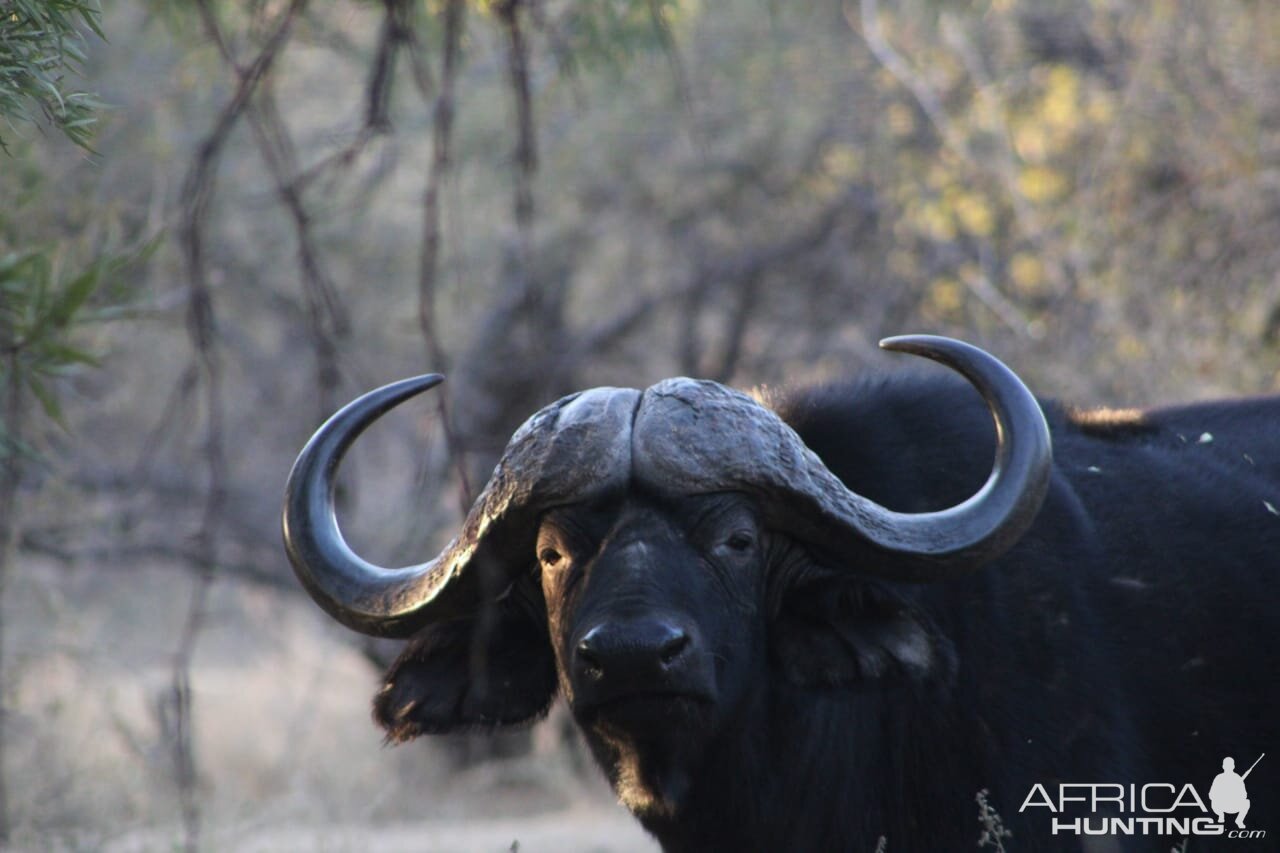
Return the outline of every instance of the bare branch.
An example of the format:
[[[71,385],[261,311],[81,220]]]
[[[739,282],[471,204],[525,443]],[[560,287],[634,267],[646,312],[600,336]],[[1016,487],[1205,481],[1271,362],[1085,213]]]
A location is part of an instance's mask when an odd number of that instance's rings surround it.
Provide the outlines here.
[[[737,301],[726,317],[725,344],[718,364],[710,373],[710,378],[725,384],[731,380],[736,370],[742,353],[743,343],[758,302],[762,282],[760,276],[750,276],[740,286],[737,293]]]
[[[860,0],[860,32],[868,47],[879,62],[901,83],[908,89],[942,140],[950,144],[954,137],[950,122],[940,101],[932,89],[920,78],[886,38],[880,25],[879,16],[879,0]],[[850,15],[846,6],[846,17]]]
[[[349,335],[350,321],[335,284],[324,265],[311,227],[312,221],[303,201],[297,182],[290,179],[289,174],[295,169],[296,157],[292,141],[268,86],[263,86],[248,115],[261,153],[276,186],[277,195],[288,212],[294,228],[301,271],[308,332],[315,360],[317,421],[327,416],[336,406],[333,398],[339,379],[338,354],[339,340]]]
[[[537,166],[537,152],[535,126],[530,86],[529,51],[519,16],[521,0],[505,0],[496,6],[496,11],[506,30],[508,39],[508,72],[515,103],[517,139],[514,155],[516,166],[514,213],[519,234],[521,274],[527,278],[529,274],[534,206],[532,183]]]
[[[654,29],[671,70],[673,84],[676,96],[684,111],[692,139],[699,150],[706,148],[698,131],[690,81],[670,27],[664,15],[661,3],[656,0],[648,0],[648,6]]]
[[[433,109],[432,158],[423,197],[423,227],[418,286],[419,298],[419,324],[427,349],[428,359],[435,370],[448,371],[448,362],[440,340],[436,320],[436,303],[440,264],[441,229],[440,224],[440,199],[442,187],[452,167],[451,143],[461,37],[465,23],[465,0],[449,0],[444,9],[444,37],[441,81]]]
[[[150,558],[196,566],[201,563],[202,557],[196,550],[170,542],[158,541],[78,547],[65,545],[36,531],[23,531],[17,546],[25,552],[42,555],[66,564],[93,563],[95,570],[117,568],[123,571],[133,571],[138,560]],[[270,564],[260,560],[223,561],[219,566],[219,573],[241,578],[253,584],[295,593],[299,588],[292,577],[283,572],[271,572],[262,567]]]
[[[456,85],[459,68],[461,40],[465,25],[466,0],[450,0],[445,4],[441,79],[433,110],[432,159],[423,196],[423,230],[418,282],[418,319],[429,362],[436,371],[449,372],[449,361],[439,335],[437,320],[437,301],[440,270],[441,226],[440,222],[441,192],[452,166],[452,137]],[[460,442],[451,425],[448,401],[448,391],[435,396],[449,454],[455,461],[461,480],[460,506],[464,514],[471,504],[472,489],[468,480]]]
[[[205,619],[207,597],[218,562],[219,527],[226,498],[226,469],[222,364],[216,339],[214,304],[204,258],[204,224],[212,198],[216,168],[227,140],[286,42],[295,19],[307,0],[294,0],[281,14],[259,53],[244,71],[236,67],[240,83],[200,147],[184,185],[185,208],[180,231],[188,272],[189,298],[187,323],[205,410],[204,461],[208,488],[203,514],[193,541],[198,570],[179,642],[173,656],[171,689],[168,695],[174,722],[174,749],[175,769],[184,833],[184,849],[194,853],[200,845],[200,815],[190,711],[191,696],[190,677],[191,660]],[[209,0],[197,0],[198,8],[209,35],[229,63],[235,66]]]
[[[0,507],[0,605],[4,602],[5,595],[15,558],[20,531],[17,515],[17,494],[20,482],[20,440],[23,420],[22,375],[19,369],[17,347],[8,349],[4,387],[0,391],[4,400],[0,408]],[[6,755],[5,722],[7,708],[6,697],[2,687],[7,681],[0,677],[0,847],[9,840],[11,830],[6,778],[3,761]],[[4,659],[3,631],[0,631],[0,675],[3,674]]]
[[[860,16],[856,23],[846,5],[846,17],[876,58],[910,93],[933,127],[941,143],[957,155],[977,173],[991,177],[1008,200],[1014,216],[1024,237],[1039,249],[1042,257],[1053,257],[1052,253],[1043,251],[1048,230],[1042,219],[1028,203],[1017,183],[1017,163],[1007,129],[997,135],[1002,156],[995,159],[975,154],[966,138],[949,118],[936,93],[889,42],[880,26],[878,0],[860,0]],[[1036,338],[1038,332],[1022,318],[1022,314],[985,274],[966,277],[965,284],[1009,328],[1023,337]],[[987,97],[993,89],[980,60],[953,17],[944,15],[941,20],[944,37],[958,54],[968,73],[974,80],[977,97]],[[1048,269],[1063,293],[1070,289],[1070,270],[1049,264]],[[984,246],[982,253],[989,253],[991,248]]]

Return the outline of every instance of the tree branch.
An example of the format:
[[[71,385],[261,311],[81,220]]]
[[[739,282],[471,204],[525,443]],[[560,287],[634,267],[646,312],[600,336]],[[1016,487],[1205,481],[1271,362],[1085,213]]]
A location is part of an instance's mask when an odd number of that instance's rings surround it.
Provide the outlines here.
[[[240,76],[238,86],[200,147],[184,184],[184,198],[188,200],[181,222],[180,234],[187,265],[189,293],[187,324],[205,411],[204,460],[208,490],[200,523],[193,540],[197,563],[197,575],[171,668],[172,681],[169,696],[174,722],[174,754],[176,779],[184,832],[184,848],[191,853],[199,849],[201,815],[190,713],[191,696],[190,665],[205,618],[207,597],[218,563],[219,534],[226,497],[226,469],[222,364],[216,338],[216,315],[204,254],[204,225],[212,198],[217,165],[226,141],[287,41],[295,18],[306,4],[306,0],[293,0],[280,16],[254,61],[242,72],[232,58],[209,0],[196,0],[208,34]]]

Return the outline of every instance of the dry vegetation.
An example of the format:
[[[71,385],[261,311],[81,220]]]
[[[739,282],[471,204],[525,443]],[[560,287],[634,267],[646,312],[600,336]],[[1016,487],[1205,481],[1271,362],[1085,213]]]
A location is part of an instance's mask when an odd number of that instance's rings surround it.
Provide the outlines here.
[[[743,385],[806,381],[893,367],[874,341],[906,330],[948,333],[990,348],[1047,395],[1119,406],[1279,389],[1280,372],[1280,6],[1263,2],[1048,0],[695,3],[682,0],[487,2],[202,0],[188,4],[109,0],[85,76],[110,107],[88,157],[53,135],[5,133],[12,154],[0,154],[0,256],[57,240],[56,273],[106,252],[131,256],[97,297],[98,320],[75,333],[102,365],[68,372],[56,382],[65,428],[40,418],[32,402],[12,524],[18,535],[3,597],[3,765],[13,837],[21,848],[418,849],[562,849],[567,825],[582,849],[642,849],[645,843],[550,723],[507,759],[461,760],[457,744],[383,750],[366,714],[378,660],[390,652],[329,627],[298,594],[277,543],[278,499],[291,458],[321,417],[357,392],[404,375],[437,369],[450,375],[441,407],[419,402],[375,429],[348,466],[343,523],[357,548],[383,562],[411,561],[446,538],[513,428],[538,406],[582,385],[641,385],[681,372]]]

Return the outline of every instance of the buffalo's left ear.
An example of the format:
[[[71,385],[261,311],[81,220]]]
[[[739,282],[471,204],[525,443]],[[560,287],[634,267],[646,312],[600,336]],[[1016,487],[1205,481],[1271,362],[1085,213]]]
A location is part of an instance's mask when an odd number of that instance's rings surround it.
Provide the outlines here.
[[[772,665],[791,683],[807,687],[845,687],[870,680],[922,682],[928,680],[949,680],[955,673],[956,657],[952,645],[930,620],[898,591],[878,582],[821,571],[818,576],[789,588],[778,597],[770,628],[770,652]]]
[[[530,722],[546,714],[557,689],[556,669],[546,627],[527,598],[514,592],[474,617],[432,625],[419,632],[385,676],[384,685],[374,699],[374,718],[386,731],[389,740],[404,741],[421,735],[473,730],[488,730]]]

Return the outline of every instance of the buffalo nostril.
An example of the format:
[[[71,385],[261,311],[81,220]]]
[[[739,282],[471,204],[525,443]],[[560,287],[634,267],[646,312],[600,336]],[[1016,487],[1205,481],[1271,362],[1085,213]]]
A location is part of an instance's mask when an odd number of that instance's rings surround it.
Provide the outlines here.
[[[595,636],[599,629],[593,629],[584,636],[578,643],[576,647],[576,653],[579,660],[583,665],[586,673],[594,677],[599,677],[602,673],[601,659],[598,651],[595,646]]]
[[[689,632],[665,620],[656,619],[601,622],[585,631],[573,646],[573,667],[577,675],[592,682],[641,682],[654,677],[665,678],[684,662],[693,643]]]
[[[689,645],[689,636],[682,631],[680,631],[664,640],[659,650],[660,662],[665,666],[672,664],[684,651]]]

